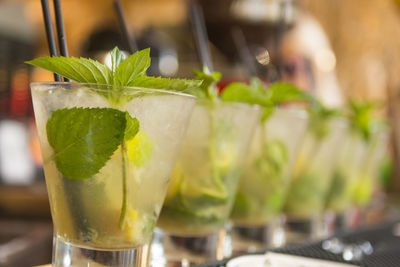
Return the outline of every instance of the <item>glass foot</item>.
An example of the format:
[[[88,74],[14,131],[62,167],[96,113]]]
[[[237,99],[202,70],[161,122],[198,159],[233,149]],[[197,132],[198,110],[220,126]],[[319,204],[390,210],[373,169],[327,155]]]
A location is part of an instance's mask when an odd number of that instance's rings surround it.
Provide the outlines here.
[[[148,267],[148,254],[149,250],[147,245],[135,249],[115,250],[103,250],[84,247],[80,247],[64,241],[61,237],[55,236],[53,239],[53,255],[52,266],[55,267],[100,267],[104,266],[111,267]]]
[[[274,248],[283,246],[285,244],[284,231],[283,224],[284,226],[284,220],[277,220],[263,226],[248,226],[234,225],[230,232],[233,254],[236,255],[242,254],[248,252],[254,252],[264,250],[268,248]]]
[[[295,244],[307,242],[320,239],[323,235],[323,216],[310,219],[302,219],[292,218],[288,217],[286,221],[285,230],[285,236],[286,244]]]
[[[231,244],[227,240],[226,230],[222,230],[216,234],[205,236],[190,237],[173,235],[166,233],[159,229],[156,229],[153,235],[153,240],[151,245],[150,260],[150,267],[187,267],[203,263],[222,259],[231,255],[230,248],[228,244]]]

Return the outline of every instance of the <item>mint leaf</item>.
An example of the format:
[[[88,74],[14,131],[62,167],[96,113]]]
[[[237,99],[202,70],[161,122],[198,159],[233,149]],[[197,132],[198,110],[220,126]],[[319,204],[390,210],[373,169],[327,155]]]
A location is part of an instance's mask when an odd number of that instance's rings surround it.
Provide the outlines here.
[[[310,121],[309,127],[311,131],[317,139],[322,139],[329,135],[331,130],[330,129],[329,121],[335,117],[341,116],[340,110],[327,107],[322,103],[314,98],[314,104],[308,110]]]
[[[269,88],[270,98],[271,101],[276,104],[288,102],[295,102],[308,101],[312,100],[311,96],[305,92],[301,90],[292,84],[284,82],[277,82],[272,84],[271,84]]]
[[[218,72],[209,73],[205,71],[195,70],[195,75],[198,80],[202,80],[201,84],[197,90],[192,90],[191,93],[200,98],[206,98],[212,101],[215,101],[218,97],[218,90],[216,86],[217,82],[221,79],[222,75]]]
[[[221,100],[226,101],[241,102],[249,104],[256,104],[262,106],[263,108],[261,119],[263,122],[270,117],[274,110],[274,104],[271,100],[269,95],[263,83],[258,79],[251,79],[251,86],[244,83],[232,83],[227,86],[223,91],[221,96]]]
[[[112,84],[112,73],[110,69],[106,66],[102,64],[97,61],[91,59],[70,57],[41,57],[43,58],[38,58],[31,61],[27,61],[26,63],[32,65],[54,72],[62,76],[81,83]]]
[[[130,86],[133,80],[138,77],[146,75],[146,71],[150,66],[151,61],[150,56],[150,49],[148,48],[143,50],[136,52],[130,56],[125,60],[121,62],[114,72],[114,84],[126,86]]]
[[[261,121],[266,121],[270,117],[274,110],[276,105],[287,102],[295,102],[304,101],[311,102],[315,100],[308,94],[302,91],[295,86],[291,84],[283,82],[278,82],[271,85],[268,90],[260,79],[256,78],[251,78],[250,85],[243,83],[232,83],[225,88],[222,93],[221,99],[225,101],[230,101],[241,102],[251,104],[256,104],[261,106],[264,108],[262,114]]]
[[[112,64],[111,69],[113,73],[115,72],[117,68],[125,58],[123,54],[122,54],[118,48],[119,47],[115,47],[114,49],[109,52],[110,56],[111,56],[111,60]]]
[[[46,126],[48,142],[52,147],[54,151],[54,158],[57,168],[67,179],[80,180],[89,178],[98,173],[100,169],[104,166],[121,143],[123,139],[126,128],[126,113],[115,109],[107,108],[72,108],[70,109],[60,109],[52,113],[48,121]],[[128,131],[128,135],[132,135],[133,129],[131,121]]]
[[[201,82],[200,80],[175,79],[164,78],[160,77],[141,76],[136,78],[128,85],[133,86],[146,88],[161,89],[179,91],[184,91],[200,86]]]
[[[127,111],[125,114],[126,123],[125,132],[124,136],[125,140],[130,140],[134,138],[137,134],[139,130],[139,122],[136,118],[132,118]]]
[[[377,123],[379,123],[377,118],[375,118],[374,113],[375,109],[379,107],[378,103],[368,102],[364,102],[353,100],[349,100],[349,106],[350,112],[349,117],[352,129],[360,134],[367,142],[370,138],[375,127]]]
[[[233,101],[242,102],[250,104],[256,104],[260,105],[264,107],[268,107],[276,105],[282,103],[287,102],[304,101],[308,101],[312,100],[311,96],[305,92],[302,91],[295,86],[289,83],[281,82],[274,83],[267,89],[262,81],[257,78],[252,78],[249,86],[244,83],[233,83],[227,86],[222,93],[221,98],[226,101]]]
[[[267,92],[264,87],[263,89],[257,87],[253,87],[249,85],[242,83],[236,82],[228,85],[223,91],[220,98],[224,101],[242,102],[250,104],[257,104],[263,106],[263,107],[272,106],[273,104],[268,98]]]

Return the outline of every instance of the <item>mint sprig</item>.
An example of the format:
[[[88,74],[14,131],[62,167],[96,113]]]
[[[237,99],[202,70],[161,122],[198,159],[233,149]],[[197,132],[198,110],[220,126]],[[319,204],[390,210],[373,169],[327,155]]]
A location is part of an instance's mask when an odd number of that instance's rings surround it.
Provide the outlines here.
[[[288,102],[307,102],[312,100],[311,96],[305,92],[302,91],[295,86],[291,84],[283,82],[272,83],[268,89],[262,81],[257,78],[252,78],[249,84],[237,82],[229,84],[223,91],[221,97],[222,101],[229,101],[240,102],[259,105],[263,107],[262,121],[266,121],[273,112],[276,105]]]
[[[190,90],[187,92],[195,96],[200,99],[207,99],[213,102],[217,101],[218,99],[218,90],[216,85],[220,80],[222,76],[221,73],[217,72],[209,73],[206,69],[202,71],[198,70],[194,71],[196,78],[197,79],[201,81],[201,82],[200,86],[196,87],[194,87]]]
[[[369,141],[374,130],[378,124],[384,124],[384,122],[377,119],[374,114],[375,110],[379,107],[380,104],[366,101],[365,102],[357,101],[353,99],[349,101],[349,112],[348,116],[350,121],[350,125],[352,130],[360,134],[364,139],[364,140]]]
[[[80,180],[87,179],[98,173],[110,158],[124,139],[130,139],[134,137],[138,131],[139,127],[139,123],[137,119],[131,117],[128,113],[109,108],[65,108],[53,112],[46,125],[48,142],[52,147],[54,151],[53,155],[57,168],[66,178],[74,180]]]
[[[28,64],[36,66],[58,74],[77,82],[82,83],[90,83],[95,84],[110,85],[107,89],[111,93],[102,92],[101,95],[108,99],[111,103],[122,105],[129,101],[131,97],[122,97],[119,93],[118,97],[111,92],[121,91],[119,88],[124,86],[129,87],[134,86],[139,87],[179,91],[183,91],[197,87],[201,85],[202,81],[198,80],[172,79],[159,77],[147,76],[146,73],[151,63],[150,52],[149,48],[136,52],[125,59],[124,56],[116,46],[110,53],[112,66],[105,65],[97,61],[91,59],[70,57],[44,57],[25,62]]]
[[[330,120],[336,117],[340,117],[343,115],[341,110],[335,108],[331,108],[327,107],[321,102],[315,99],[314,100],[313,105],[307,109],[310,118],[309,127],[312,134],[319,140],[323,139],[330,134],[331,131],[329,123]]]
[[[25,63],[27,63],[53,72],[77,82],[84,83],[107,84],[112,84],[112,71],[106,66],[102,64],[97,61],[91,59],[70,57],[41,57]]]

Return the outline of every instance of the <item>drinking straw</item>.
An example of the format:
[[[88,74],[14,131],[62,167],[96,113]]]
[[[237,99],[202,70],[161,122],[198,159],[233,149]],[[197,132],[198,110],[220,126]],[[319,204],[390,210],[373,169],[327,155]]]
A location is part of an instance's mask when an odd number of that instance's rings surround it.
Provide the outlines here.
[[[257,71],[255,63],[252,55],[249,48],[242,30],[238,27],[234,27],[232,30],[232,35],[234,43],[235,46],[239,54],[239,56],[249,75],[252,76],[257,76]]]
[[[60,0],[53,0],[54,6],[55,15],[57,31],[58,42],[60,53],[61,56],[68,57],[68,52],[66,39],[63,20],[62,11]],[[70,80],[69,79],[64,77],[64,82],[69,82]]]
[[[203,65],[207,69],[204,71],[212,73],[213,71],[213,67],[212,63],[210,50],[208,44],[208,37],[206,29],[204,16],[201,8],[197,2],[194,2],[197,0],[187,0],[188,2],[189,15],[191,23],[191,27],[193,32],[197,50]]]
[[[54,32],[51,20],[51,15],[50,13],[48,0],[41,0],[44,22],[45,26],[48,45],[50,56],[57,56],[57,50],[55,41]],[[55,81],[61,81],[61,76],[55,73],[54,72],[54,77]]]
[[[76,219],[75,222],[76,227],[84,232],[89,232],[89,228],[85,222],[81,219],[81,214],[84,214],[81,209],[82,205],[81,201],[79,197],[81,193],[79,185],[76,181],[65,178],[63,179],[65,195],[68,196],[67,201],[69,202],[69,206],[74,208],[70,208],[71,216]],[[42,6],[43,16],[46,29],[46,33],[47,37],[50,56],[57,56],[57,51],[52,23],[51,16],[49,8],[48,0],[41,0]],[[56,19],[59,20],[59,25],[63,25],[63,19],[61,15],[61,8],[60,4],[55,1]],[[60,46],[64,46],[65,50],[64,49],[62,53],[68,54],[63,29],[61,34],[59,34]],[[54,74],[55,81],[61,81],[61,76],[55,73]],[[78,197],[69,197],[74,194],[78,194]],[[88,236],[88,241],[90,238]],[[59,9],[59,11],[56,10]]]
[[[117,15],[122,33],[126,43],[128,45],[129,51],[132,54],[138,50],[138,46],[137,45],[133,34],[129,32],[127,26],[124,14],[122,10],[121,4],[119,0],[114,0],[114,9]]]

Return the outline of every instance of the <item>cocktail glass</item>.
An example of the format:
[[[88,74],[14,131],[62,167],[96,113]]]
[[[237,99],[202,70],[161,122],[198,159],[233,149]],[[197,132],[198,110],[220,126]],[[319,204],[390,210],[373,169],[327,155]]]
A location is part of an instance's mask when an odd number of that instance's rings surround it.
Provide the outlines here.
[[[208,101],[199,101],[194,109],[189,125],[172,178],[156,229],[152,244],[152,266],[186,266],[216,259],[223,257],[230,252],[224,251],[224,227],[230,213],[243,167],[249,143],[259,118],[259,107],[240,103],[226,102],[213,103]]]
[[[148,252],[147,245],[151,238],[167,189],[168,184],[195,100],[192,96],[168,91],[125,87],[111,87],[104,85],[89,85],[74,83],[33,83],[31,87],[36,121],[44,162],[44,168],[54,227],[53,254],[53,266],[146,266]],[[139,129],[133,138],[124,137],[121,144],[115,142],[120,134],[117,129],[128,115],[132,118],[136,118],[139,124]],[[98,163],[110,146],[116,148],[104,159],[102,165]],[[132,132],[133,125],[127,124],[124,131]],[[85,172],[93,173],[88,177],[78,176]],[[121,104],[110,104],[110,97],[116,101]],[[92,172],[93,167],[99,169]]]
[[[304,139],[300,147],[292,173],[292,178],[290,188],[288,192],[284,210],[287,216],[286,235],[286,239],[287,243],[295,243],[318,238],[323,234],[323,215],[326,200],[334,170],[339,155],[341,144],[345,135],[347,127],[347,122],[340,118],[332,118],[329,120],[325,121],[323,131],[327,133],[323,135],[317,134],[311,120]]]
[[[375,189],[379,187],[377,180],[379,176],[379,168],[385,155],[388,139],[388,132],[386,127],[380,127],[373,131],[369,139],[364,138],[360,132],[356,132],[351,129],[348,130],[341,151],[338,163],[335,169],[334,176],[332,180],[326,204],[327,211],[333,211],[337,223],[331,227],[332,231],[339,229],[344,230],[350,226],[351,211],[355,209],[361,209],[369,203]]]
[[[231,231],[232,246],[235,254],[251,251],[261,250],[267,247],[274,247],[283,245],[282,235],[282,212],[290,180],[292,166],[300,144],[307,128],[307,115],[304,110],[294,109],[277,109],[271,117],[265,122],[260,122],[253,137],[245,167],[231,215],[231,219],[234,225]]]

